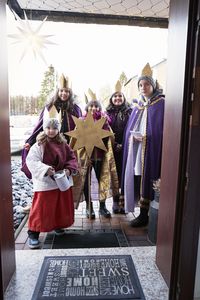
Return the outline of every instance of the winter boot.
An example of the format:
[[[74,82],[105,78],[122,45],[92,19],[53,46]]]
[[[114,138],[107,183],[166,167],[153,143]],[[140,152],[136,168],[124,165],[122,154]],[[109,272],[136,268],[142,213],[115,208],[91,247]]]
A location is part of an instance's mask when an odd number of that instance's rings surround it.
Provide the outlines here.
[[[28,235],[29,237],[28,241],[28,245],[30,249],[36,249],[40,247],[39,236],[40,232],[36,232],[34,231],[28,230]]]
[[[140,208],[140,213],[138,217],[134,219],[130,222],[131,227],[143,227],[147,225],[148,223],[148,218],[149,220],[148,213],[148,209],[144,208]]]
[[[105,201],[101,202],[100,203],[99,214],[105,217],[106,218],[110,218],[111,216],[110,212],[107,210],[105,203]]]
[[[113,204],[112,210],[114,214],[125,214],[124,205],[124,196],[122,195],[117,195],[112,199],[114,199]]]
[[[112,210],[114,214],[116,214],[120,213],[119,200],[119,195],[117,195],[113,197],[113,203]]]
[[[95,213],[93,208],[93,204],[91,201],[91,205],[89,208],[89,202],[86,202],[86,217],[89,219],[91,216],[91,219],[95,219]],[[90,208],[91,210],[91,215],[90,212]]]
[[[125,214],[124,203],[124,196],[122,195],[120,195],[119,200],[119,210],[120,208],[119,213],[121,214]]]

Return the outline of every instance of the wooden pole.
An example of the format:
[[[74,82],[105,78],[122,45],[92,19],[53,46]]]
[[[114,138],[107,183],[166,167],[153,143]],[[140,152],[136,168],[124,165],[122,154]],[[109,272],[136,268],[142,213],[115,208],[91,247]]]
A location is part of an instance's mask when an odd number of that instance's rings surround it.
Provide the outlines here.
[[[92,168],[91,164],[89,164],[88,169],[88,196],[89,212],[89,217],[90,221],[92,218],[92,214],[91,216],[92,212],[91,197],[91,174]]]

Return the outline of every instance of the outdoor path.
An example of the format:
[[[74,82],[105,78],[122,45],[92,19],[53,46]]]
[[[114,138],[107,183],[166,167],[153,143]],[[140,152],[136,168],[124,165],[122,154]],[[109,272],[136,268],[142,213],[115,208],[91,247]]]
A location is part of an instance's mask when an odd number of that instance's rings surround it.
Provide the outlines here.
[[[130,228],[130,221],[139,214],[139,208],[137,207],[134,214],[130,213],[125,215],[117,214],[112,214],[110,220],[98,215],[99,203],[97,197],[98,193],[95,192],[96,184],[93,183],[92,196],[97,201],[92,201],[96,216],[95,220],[90,220],[85,217],[85,202],[80,203],[79,207],[75,212],[75,222],[69,229],[84,231],[82,230],[117,230],[121,229],[124,233],[128,242],[128,247],[95,248],[95,250],[91,248],[77,249],[43,249],[45,239],[47,234],[42,232],[40,235],[41,249],[30,250],[28,246],[27,226],[27,222],[25,223],[15,241],[16,255],[16,271],[5,294],[5,300],[15,299],[16,300],[30,300],[35,287],[44,258],[48,256],[69,256],[102,255],[131,255],[133,261],[144,293],[147,300],[168,300],[168,289],[155,263],[156,251],[156,247],[151,244],[148,240],[147,233],[147,227],[139,228]],[[106,205],[110,212],[112,212],[112,198],[106,199]]]
[[[73,225],[67,229],[76,230],[109,230],[117,230],[121,229],[124,233],[128,242],[128,245],[136,247],[141,246],[152,246],[153,244],[148,240],[147,231],[147,227],[137,228],[132,228],[129,221],[138,216],[139,212],[139,207],[136,208],[134,213],[122,214],[113,214],[112,211],[112,207],[113,201],[112,197],[106,200],[106,205],[107,209],[112,213],[111,217],[112,218],[107,218],[100,216],[98,212],[99,208],[98,193],[98,184],[95,176],[92,170],[91,185],[91,195],[93,202],[93,207],[95,212],[96,218],[93,220],[88,219],[85,214],[86,206],[85,201],[80,203],[78,209],[75,209],[75,221]],[[15,250],[28,250],[28,238],[27,234],[28,226],[27,228],[27,221],[17,237],[15,241]],[[47,233],[40,233],[40,238],[41,248],[43,247],[44,243]]]
[[[128,241],[129,246],[136,246],[134,247],[143,246],[151,246],[152,244],[148,241],[147,234],[147,227],[138,228],[134,228],[130,227],[129,223],[134,217],[138,215],[139,208],[136,208],[136,212],[134,214],[130,213],[125,215],[119,214],[112,214],[111,218],[108,219],[99,215],[98,210],[99,205],[98,201],[93,201],[93,206],[95,211],[96,217],[94,220],[89,220],[85,215],[85,202],[80,203],[79,208],[75,212],[75,221],[73,225],[69,229],[81,230],[104,229],[109,230],[118,229],[122,229]],[[26,223],[19,234],[15,241],[15,250],[29,250],[28,243],[28,239],[27,232],[28,228]],[[106,205],[109,211],[112,212],[112,198],[106,199]],[[46,237],[46,233],[41,233],[40,238],[41,246],[42,246]]]

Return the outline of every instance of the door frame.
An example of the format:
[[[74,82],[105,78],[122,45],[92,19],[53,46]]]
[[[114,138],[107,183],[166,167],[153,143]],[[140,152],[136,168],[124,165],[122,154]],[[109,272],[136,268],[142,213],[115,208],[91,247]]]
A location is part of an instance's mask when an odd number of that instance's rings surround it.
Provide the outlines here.
[[[9,112],[8,79],[7,49],[6,10],[6,2],[8,2],[4,0],[0,2],[0,39],[1,43],[0,52],[0,107],[1,105],[0,114],[0,134],[2,143],[0,149],[0,221],[0,299],[4,299],[3,295],[12,276],[14,272],[16,267],[15,258],[15,248],[13,224],[13,214],[12,191],[11,168],[10,148],[9,135]]]
[[[195,197],[194,190],[199,192],[198,180],[197,173],[199,164],[195,164],[193,157],[196,153],[195,142],[199,140],[198,125],[192,123],[191,132],[189,136],[189,131],[191,108],[191,98],[193,79],[192,79],[194,59],[194,42],[197,8],[200,0],[171,0],[170,5],[169,34],[169,49],[167,79],[166,102],[164,129],[163,154],[162,165],[160,207],[158,225],[158,239],[156,257],[156,261],[159,268],[170,288],[169,289],[170,300],[176,299],[183,300],[187,293],[187,299],[191,299],[194,287],[194,276],[196,268],[197,234],[199,226],[199,214],[197,210],[198,199]],[[2,140],[4,140],[4,149],[0,148],[0,176],[1,182],[4,182],[4,186],[0,185],[0,215],[1,229],[3,221],[7,230],[1,231],[0,256],[0,273],[1,277],[0,286],[0,295],[1,297],[15,269],[14,239],[12,213],[11,169],[10,162],[9,127],[8,74],[6,47],[6,5],[7,1],[3,0],[0,3],[1,28],[0,26],[1,53],[0,58],[0,86],[1,88],[0,101],[3,114],[0,119],[0,132]],[[194,228],[191,236],[190,227]],[[190,176],[187,175],[187,167]],[[190,278],[186,276],[189,272]],[[187,246],[192,244],[192,248]],[[177,52],[175,47],[177,44]],[[188,143],[190,137],[190,143]]]
[[[197,175],[197,168],[198,164],[194,162],[193,155],[198,159],[198,149],[195,144],[198,139],[198,134],[192,124],[192,120],[194,100],[193,94],[194,82],[193,75],[195,59],[195,50],[198,8],[199,0],[194,1],[190,0],[171,0],[170,5],[168,56],[167,84],[166,95],[166,103],[164,127],[163,156],[162,160],[161,183],[161,190],[159,214],[158,227],[158,239],[156,255],[156,262],[169,287],[169,300],[178,300],[193,299],[197,252],[199,234],[198,230],[200,217],[200,209],[198,214],[197,209],[199,206],[198,199],[194,194],[194,188],[200,188]]]

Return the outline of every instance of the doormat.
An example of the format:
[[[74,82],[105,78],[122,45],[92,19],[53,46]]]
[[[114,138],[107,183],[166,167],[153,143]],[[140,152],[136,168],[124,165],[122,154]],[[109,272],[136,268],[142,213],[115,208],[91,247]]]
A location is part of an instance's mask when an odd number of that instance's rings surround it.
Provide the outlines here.
[[[53,232],[47,234],[46,238],[43,245],[43,249],[62,249],[83,248],[96,248],[119,247],[128,247],[129,245],[125,235],[123,231],[119,229],[113,230],[115,229],[106,230],[100,229],[102,230],[66,230],[65,235],[60,236],[56,236]]]
[[[52,300],[57,299],[62,300],[66,299],[71,300],[91,300],[95,299],[102,300],[110,300],[108,299],[119,300],[131,299],[138,300],[145,300],[145,298],[139,281],[131,255],[104,255],[102,256],[65,256],[45,257],[41,269],[32,298],[32,300]]]

